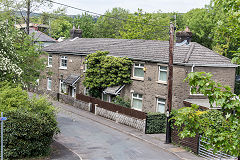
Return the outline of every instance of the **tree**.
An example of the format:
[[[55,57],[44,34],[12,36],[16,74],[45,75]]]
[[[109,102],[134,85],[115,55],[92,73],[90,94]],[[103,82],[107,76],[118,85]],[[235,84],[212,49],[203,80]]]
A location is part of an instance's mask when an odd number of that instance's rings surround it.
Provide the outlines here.
[[[44,60],[39,57],[44,53],[40,50],[39,46],[34,44],[32,38],[24,33],[15,29],[12,25],[3,22],[0,26],[0,49],[1,47],[0,54],[0,74],[1,72],[0,80],[3,81],[5,80],[10,82],[24,84],[22,85],[27,86],[35,82],[39,77],[41,71],[45,68]]]
[[[201,8],[203,9],[193,9],[183,15],[183,21],[185,24],[186,25],[182,27],[184,27],[188,26],[193,33],[193,38],[192,36],[193,41],[202,44],[202,45],[211,49],[212,48],[213,38],[212,32],[214,27],[215,27],[215,23],[213,23],[213,16],[209,11],[209,9],[205,8]],[[182,30],[185,28],[181,28]]]
[[[215,20],[216,26],[214,29],[214,50],[223,55],[228,57],[229,58],[233,58],[232,51],[237,51],[240,46],[240,20],[239,22],[240,17],[239,10],[240,12],[239,4],[239,0],[211,0],[211,5],[212,9],[216,15],[215,16]]]
[[[199,111],[197,106],[195,104],[191,107],[184,107],[178,110],[174,115],[172,119],[175,121],[174,125],[178,127],[180,137],[184,138],[187,137],[193,137],[197,134],[201,134],[208,143],[204,145],[208,148],[212,148],[216,151],[222,151],[231,155],[236,156],[240,156],[240,138],[240,100],[236,95],[232,93],[230,86],[223,86],[219,83],[217,83],[211,79],[212,75],[210,73],[198,72],[190,73],[185,80],[189,82],[189,84],[192,88],[191,93],[201,93],[208,97],[211,106],[212,108],[214,103],[222,109],[218,111],[216,110]]]
[[[26,33],[29,34],[29,30],[30,16],[31,13],[39,9],[40,6],[46,6],[50,7],[52,3],[46,0],[18,0],[20,1],[12,0],[5,0],[4,2],[3,0],[3,4],[8,10],[19,11],[20,13],[22,18],[26,24]],[[26,15],[26,16],[24,15],[25,13]]]
[[[79,15],[76,17],[74,17],[73,21],[74,25],[76,28],[80,28],[82,31],[82,37],[85,38],[94,38],[94,28],[95,24],[94,17],[91,16],[91,15],[84,13],[86,14]]]
[[[158,13],[152,13],[154,14],[148,13],[143,13],[143,11],[139,9],[138,12],[137,12],[133,14],[129,14],[127,20],[123,25],[123,29],[119,30],[119,34],[118,38],[127,39],[135,39],[160,40],[167,40],[169,36],[168,35],[168,31],[169,33],[168,27],[161,27],[164,26],[168,26],[170,21],[170,19],[168,16],[164,16],[164,14]]]
[[[61,37],[69,38],[70,36],[70,31],[73,27],[73,26],[70,22],[66,17],[62,17],[62,16],[56,19],[51,22],[51,32],[50,32],[53,38],[57,39]]]
[[[105,16],[100,16],[97,20],[95,27],[95,37],[100,38],[115,38],[119,35],[119,31],[122,30],[122,27],[125,22],[124,20],[128,18],[127,17],[129,13],[129,11],[122,8],[114,8],[110,11],[106,11],[104,15]]]
[[[90,94],[95,97],[101,97],[101,94],[104,88],[112,86],[127,84],[131,83],[131,71],[132,61],[125,57],[119,57],[107,56],[108,52],[97,51],[96,53],[89,54],[86,58],[87,69],[86,71],[85,78],[83,83],[85,87],[90,88]]]

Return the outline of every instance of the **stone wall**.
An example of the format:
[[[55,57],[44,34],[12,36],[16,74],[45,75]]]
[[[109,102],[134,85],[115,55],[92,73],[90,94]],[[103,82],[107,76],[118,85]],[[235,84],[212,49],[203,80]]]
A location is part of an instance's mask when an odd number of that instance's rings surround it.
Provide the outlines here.
[[[143,95],[143,100],[142,105],[143,103],[142,111],[147,112],[156,112],[157,102],[157,98],[166,99],[166,103],[167,101],[167,84],[157,82],[158,76],[158,66],[165,64],[160,64],[148,62],[144,63],[144,67],[146,67],[146,70],[144,74],[144,80],[140,80],[132,78],[133,80],[132,84],[126,85],[123,89],[121,93],[121,97],[126,97],[130,99],[132,98],[132,93],[138,93]],[[173,98],[172,96],[173,104],[173,108],[176,109],[180,108],[185,105],[183,105],[183,100],[190,98],[205,98],[207,97],[196,95],[190,95],[190,87],[187,82],[184,82],[184,79],[188,76],[186,75],[192,71],[192,67],[188,67],[184,66],[174,65],[173,70]],[[229,85],[234,90],[235,74],[235,68],[205,67],[194,67],[194,72],[211,72],[213,75],[212,79],[225,85]],[[167,109],[167,104],[166,104],[164,109]]]
[[[146,121],[145,119],[143,120],[131,117],[115,112],[109,111],[105,109],[98,107],[96,107],[95,110],[95,114],[112,120],[115,121],[117,122],[115,123],[120,123],[137,129],[143,132],[145,132],[145,125]]]
[[[79,75],[80,77],[80,79],[77,84],[77,93],[83,93],[84,89],[84,87],[82,83],[84,78],[84,63],[83,65],[84,60],[84,56],[69,55],[65,55],[63,56],[67,56],[68,61],[67,62],[67,69],[63,69],[59,68],[60,66],[61,54],[52,54],[52,67],[46,67],[45,71],[41,73],[41,76],[44,76],[45,78],[40,79],[39,85],[39,89],[42,90],[47,90],[47,79],[49,76],[52,80],[52,87],[51,91],[54,92],[58,93],[59,91],[60,79],[66,79],[68,76],[73,75]],[[46,55],[42,56],[47,59],[49,57]]]

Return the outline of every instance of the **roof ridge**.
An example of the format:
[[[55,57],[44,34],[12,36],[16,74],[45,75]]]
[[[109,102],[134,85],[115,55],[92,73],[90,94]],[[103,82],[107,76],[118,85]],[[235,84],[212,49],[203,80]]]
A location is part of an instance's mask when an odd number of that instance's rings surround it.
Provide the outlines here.
[[[193,44],[192,42],[188,52],[185,56],[183,63],[188,63],[190,57],[192,53],[195,46],[194,42]]]

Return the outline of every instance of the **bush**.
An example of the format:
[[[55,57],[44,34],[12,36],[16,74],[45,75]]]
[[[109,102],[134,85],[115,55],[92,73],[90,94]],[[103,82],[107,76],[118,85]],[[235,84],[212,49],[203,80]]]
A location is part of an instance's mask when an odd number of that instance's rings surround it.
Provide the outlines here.
[[[52,141],[54,134],[59,132],[57,125],[56,116],[54,108],[45,98],[38,98],[29,99],[27,93],[19,87],[13,87],[9,84],[2,86],[0,83],[0,111],[4,113],[4,117],[9,118],[4,123],[4,159],[16,159],[28,157],[36,157],[43,156],[48,154],[50,150],[50,145]]]
[[[146,126],[145,133],[148,134],[152,134],[165,133],[166,131],[166,115],[161,113],[148,113],[147,116],[146,122]]]
[[[117,96],[113,98],[113,102],[114,104],[122,106],[127,108],[131,108],[131,103],[129,99],[127,100],[126,100],[123,98],[119,96]]]

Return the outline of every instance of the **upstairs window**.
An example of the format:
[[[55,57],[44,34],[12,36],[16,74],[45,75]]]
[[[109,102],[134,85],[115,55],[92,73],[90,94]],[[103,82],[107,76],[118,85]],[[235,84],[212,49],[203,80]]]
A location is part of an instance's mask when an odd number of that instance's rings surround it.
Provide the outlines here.
[[[142,103],[143,97],[142,99],[142,94],[133,93],[132,98],[132,108],[138,110],[142,111]]]
[[[159,66],[159,72],[158,81],[161,82],[167,82],[167,66]]]
[[[67,68],[67,56],[61,56],[60,67],[63,68]]]
[[[133,76],[135,77],[144,78],[144,64],[136,63],[134,65],[134,71]]]
[[[161,98],[157,98],[157,103],[156,112],[165,113],[165,102],[166,100]]]
[[[52,55],[50,53],[48,56],[48,67],[52,67]]]

